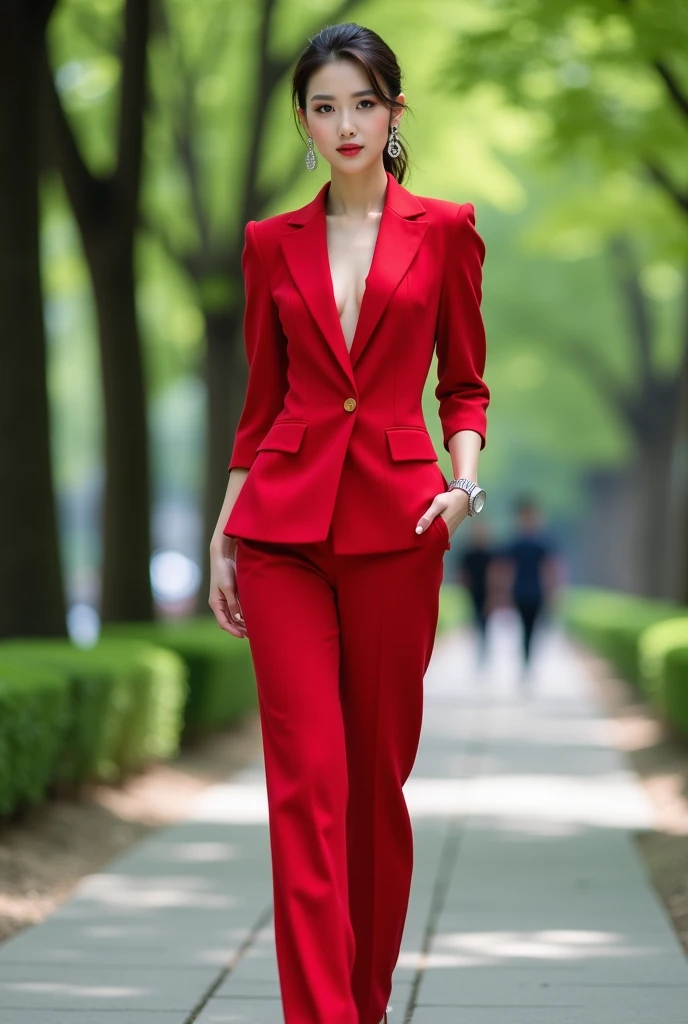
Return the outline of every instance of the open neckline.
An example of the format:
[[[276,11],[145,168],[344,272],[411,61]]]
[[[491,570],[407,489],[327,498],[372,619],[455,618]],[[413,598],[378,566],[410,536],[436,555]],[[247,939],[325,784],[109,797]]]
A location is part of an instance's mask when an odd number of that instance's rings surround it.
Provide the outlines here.
[[[327,240],[327,219],[328,215],[325,205],[330,182],[324,196],[323,207],[324,241],[327,271],[327,276],[329,280],[329,298],[332,304],[335,316],[346,351],[350,358],[355,344],[364,304],[368,290],[368,281],[374,266],[384,219],[388,203],[389,189],[389,179],[385,191],[383,208],[380,212],[380,218],[369,269],[364,280],[364,286],[350,347],[348,345],[337,306],[329,251]]]

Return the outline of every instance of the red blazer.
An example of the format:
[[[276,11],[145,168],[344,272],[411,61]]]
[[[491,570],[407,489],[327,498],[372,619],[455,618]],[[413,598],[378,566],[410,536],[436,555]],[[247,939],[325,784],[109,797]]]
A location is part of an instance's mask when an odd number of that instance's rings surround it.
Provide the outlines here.
[[[485,446],[486,412],[490,395],[483,378],[487,344],[480,309],[484,243],[474,228],[474,206],[413,195],[388,172],[385,203],[350,354],[337,312],[327,250],[325,204],[329,180],[305,207],[247,224],[242,261],[246,293],[244,336],[249,368],[247,391],[228,466],[250,469],[222,532],[229,536],[284,543],[323,541],[331,528],[336,553],[369,553],[405,549],[420,543],[414,527],[436,494],[448,488],[422,413],[421,398],[436,345],[438,360],[437,395],[444,447],[457,430],[470,429],[481,434],[481,449]]]

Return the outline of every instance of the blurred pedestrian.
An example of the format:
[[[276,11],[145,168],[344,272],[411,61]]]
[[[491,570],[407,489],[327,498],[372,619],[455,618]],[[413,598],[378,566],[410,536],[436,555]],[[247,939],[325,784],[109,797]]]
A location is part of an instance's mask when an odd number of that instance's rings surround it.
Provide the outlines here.
[[[479,518],[474,523],[469,534],[469,540],[459,557],[456,573],[456,581],[467,590],[471,602],[477,645],[477,660],[480,665],[484,665],[487,659],[487,625],[489,616],[488,593],[488,583],[490,567],[497,553],[495,546],[491,542],[489,525]]]
[[[522,661],[521,684],[523,685],[529,673],[532,660],[533,634],[543,615],[551,610],[559,581],[559,554],[558,547],[543,526],[541,510],[537,500],[529,496],[520,496],[514,504],[516,526],[514,535],[503,546],[499,554],[499,562],[502,587],[507,591],[511,604],[519,615],[522,629]]]

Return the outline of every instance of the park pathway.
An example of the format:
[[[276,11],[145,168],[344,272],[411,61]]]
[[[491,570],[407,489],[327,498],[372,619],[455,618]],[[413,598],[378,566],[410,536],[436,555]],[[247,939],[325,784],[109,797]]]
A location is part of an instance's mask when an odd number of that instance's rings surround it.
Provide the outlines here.
[[[472,638],[459,630],[438,642],[426,680],[427,698],[420,751],[405,791],[413,819],[416,854],[411,903],[391,1000],[391,1024],[688,1024],[688,962],[636,850],[633,833],[652,826],[652,811],[632,769],[612,744],[606,718],[575,649],[556,628],[540,634],[531,697],[518,697],[518,639],[513,619],[501,612],[494,622],[492,656],[485,671],[472,673]],[[154,834],[99,873],[85,879],[69,901],[39,925],[27,929],[0,946],[0,1022],[8,1024],[282,1024],[272,926],[267,810],[262,760],[223,784],[203,792],[189,821]]]

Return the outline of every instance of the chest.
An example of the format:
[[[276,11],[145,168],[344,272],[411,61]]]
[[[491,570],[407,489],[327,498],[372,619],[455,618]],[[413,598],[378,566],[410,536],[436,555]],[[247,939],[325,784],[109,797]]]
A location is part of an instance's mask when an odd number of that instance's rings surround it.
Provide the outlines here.
[[[367,278],[371,267],[379,232],[381,213],[372,214],[362,223],[348,225],[339,218],[327,217],[326,235],[329,267],[334,300],[347,347],[350,351],[356,329]]]

